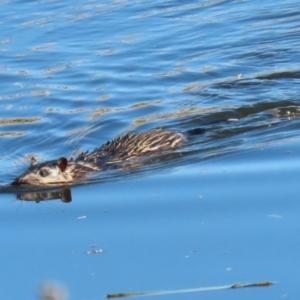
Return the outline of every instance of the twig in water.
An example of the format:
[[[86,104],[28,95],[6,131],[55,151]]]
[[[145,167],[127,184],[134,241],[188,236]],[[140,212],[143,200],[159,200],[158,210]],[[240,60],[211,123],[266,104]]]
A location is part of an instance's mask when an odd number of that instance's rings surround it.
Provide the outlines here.
[[[188,293],[195,292],[212,291],[216,290],[233,289],[239,288],[254,287],[267,287],[273,284],[272,282],[268,281],[261,281],[263,282],[245,283],[239,283],[223,286],[207,287],[188,289],[173,290],[165,291],[160,291],[138,292],[133,292],[115,293],[111,293],[106,296],[108,299],[115,298],[129,297],[140,296],[150,296],[165,295],[169,294]]]

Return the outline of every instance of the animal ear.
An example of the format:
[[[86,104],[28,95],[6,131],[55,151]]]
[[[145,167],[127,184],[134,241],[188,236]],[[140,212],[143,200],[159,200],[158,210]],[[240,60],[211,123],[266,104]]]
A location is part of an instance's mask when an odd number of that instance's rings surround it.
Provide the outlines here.
[[[66,170],[68,163],[68,162],[67,158],[63,157],[62,157],[58,159],[57,164],[61,172],[64,172]]]
[[[36,158],[32,156],[31,159],[31,166],[37,165],[38,163],[36,159],[34,159]]]

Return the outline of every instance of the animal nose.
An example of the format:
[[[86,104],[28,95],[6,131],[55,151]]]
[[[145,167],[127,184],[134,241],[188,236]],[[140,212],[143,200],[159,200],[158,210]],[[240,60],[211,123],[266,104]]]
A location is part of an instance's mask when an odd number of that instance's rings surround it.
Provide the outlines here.
[[[16,177],[12,183],[12,185],[20,185],[26,183],[21,179],[23,178],[17,177],[17,179]]]

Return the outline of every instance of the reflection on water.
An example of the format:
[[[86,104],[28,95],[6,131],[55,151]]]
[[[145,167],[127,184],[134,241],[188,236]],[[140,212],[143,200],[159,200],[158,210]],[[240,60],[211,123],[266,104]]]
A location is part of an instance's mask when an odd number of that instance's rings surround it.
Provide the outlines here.
[[[41,201],[50,200],[54,200],[59,199],[63,202],[65,203],[69,203],[72,201],[72,197],[71,190],[69,189],[60,189],[56,191],[46,192],[25,192],[16,194],[16,198],[19,200],[32,201],[36,201],[34,202],[39,203]]]
[[[26,186],[16,187],[8,185],[0,187],[0,193],[7,193],[14,194],[17,200],[29,201],[33,201],[39,204],[41,201],[56,200],[60,200],[65,203],[70,203],[72,200],[72,195],[70,187],[51,187],[53,188],[45,187],[40,187]]]

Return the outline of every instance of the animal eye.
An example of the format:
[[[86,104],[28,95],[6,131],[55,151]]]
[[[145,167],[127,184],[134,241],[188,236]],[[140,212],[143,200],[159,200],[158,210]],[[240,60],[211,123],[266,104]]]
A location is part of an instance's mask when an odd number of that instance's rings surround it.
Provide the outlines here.
[[[45,177],[49,175],[49,173],[45,170],[40,170],[39,172],[40,176]]]

